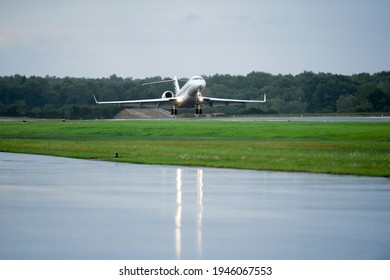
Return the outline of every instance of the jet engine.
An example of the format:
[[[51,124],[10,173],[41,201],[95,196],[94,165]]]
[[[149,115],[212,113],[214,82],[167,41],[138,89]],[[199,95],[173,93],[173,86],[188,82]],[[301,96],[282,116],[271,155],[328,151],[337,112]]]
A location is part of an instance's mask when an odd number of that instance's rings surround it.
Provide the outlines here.
[[[161,99],[162,98],[170,98],[174,97],[174,93],[170,91],[165,91],[162,95]]]

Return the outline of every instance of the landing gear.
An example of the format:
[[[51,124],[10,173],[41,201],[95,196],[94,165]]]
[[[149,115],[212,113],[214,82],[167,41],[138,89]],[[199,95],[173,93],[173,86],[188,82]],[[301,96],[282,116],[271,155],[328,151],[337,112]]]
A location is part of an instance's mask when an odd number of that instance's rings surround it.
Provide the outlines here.
[[[196,115],[201,115],[202,113],[202,109],[200,108],[199,110],[197,107],[196,111]]]
[[[196,111],[196,115],[198,116],[202,114],[202,109],[200,105],[197,105]]]
[[[176,117],[177,113],[177,109],[175,105],[173,105],[171,111],[171,115],[175,115]]]
[[[171,111],[171,115],[177,115],[177,109],[176,108],[172,108]]]
[[[202,114],[202,108],[200,104],[204,103],[203,102],[203,98],[200,90],[198,90],[197,95],[197,104],[195,105],[196,107],[196,115],[198,116]]]

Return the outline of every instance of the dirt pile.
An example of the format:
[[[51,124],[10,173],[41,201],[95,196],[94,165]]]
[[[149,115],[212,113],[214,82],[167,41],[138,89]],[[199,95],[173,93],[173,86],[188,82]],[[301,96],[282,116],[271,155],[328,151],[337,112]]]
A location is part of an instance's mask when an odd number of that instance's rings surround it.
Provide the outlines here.
[[[169,111],[162,109],[157,108],[153,109],[125,109],[123,110],[114,117],[114,119],[155,119],[172,118],[172,117]]]

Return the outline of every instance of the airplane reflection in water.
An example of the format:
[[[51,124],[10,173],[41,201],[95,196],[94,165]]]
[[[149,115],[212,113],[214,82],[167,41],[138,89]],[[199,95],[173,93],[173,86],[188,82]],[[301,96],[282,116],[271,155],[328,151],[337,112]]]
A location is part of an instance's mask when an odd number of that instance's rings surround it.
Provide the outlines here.
[[[176,174],[176,198],[177,208],[175,218],[175,240],[176,258],[181,260],[182,248],[182,194],[182,169],[177,167]],[[203,170],[198,168],[197,173],[197,201],[196,238],[196,244],[198,255],[201,258],[202,250],[202,229],[203,207]]]
[[[390,259],[390,193],[389,179],[368,177],[223,169],[112,163],[33,155],[0,153],[0,259],[99,260],[141,259],[146,260],[196,259],[213,260],[257,260],[262,259],[325,260],[329,259],[368,260]],[[46,171],[46,176],[42,176],[42,170]]]

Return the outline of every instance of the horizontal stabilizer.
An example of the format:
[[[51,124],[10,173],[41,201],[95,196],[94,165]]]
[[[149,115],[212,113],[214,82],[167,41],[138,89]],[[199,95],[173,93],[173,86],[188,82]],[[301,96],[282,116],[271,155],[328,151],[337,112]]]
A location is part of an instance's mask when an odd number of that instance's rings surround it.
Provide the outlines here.
[[[166,80],[162,81],[158,81],[154,82],[143,83],[142,85],[146,85],[157,84],[162,83],[173,82],[176,80]]]

